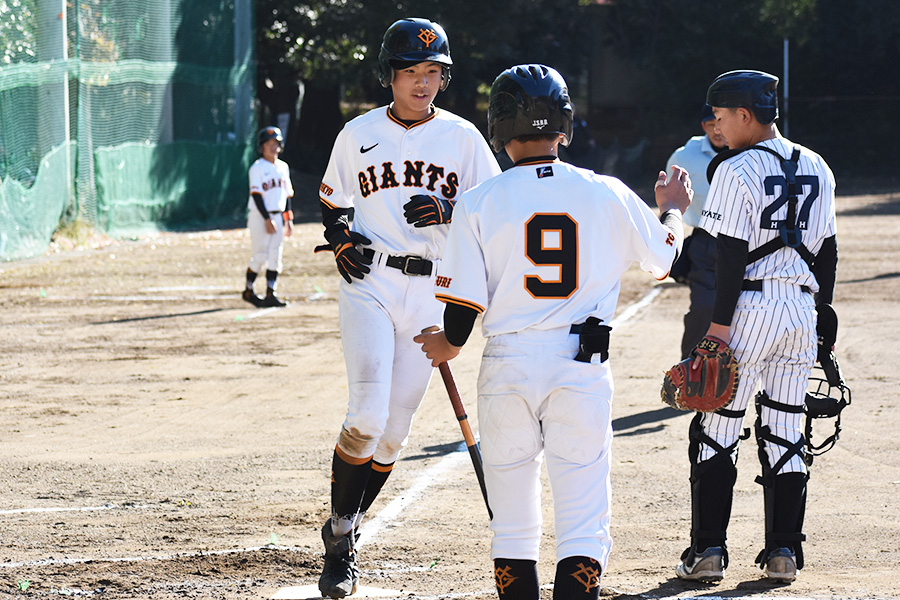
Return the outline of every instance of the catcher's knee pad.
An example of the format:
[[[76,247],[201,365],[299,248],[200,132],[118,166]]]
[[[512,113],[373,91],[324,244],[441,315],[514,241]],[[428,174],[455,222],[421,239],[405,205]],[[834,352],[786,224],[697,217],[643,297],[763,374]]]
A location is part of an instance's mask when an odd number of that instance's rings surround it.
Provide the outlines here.
[[[747,428],[731,445],[723,446],[706,433],[702,425],[704,413],[697,412],[691,422],[688,433],[689,441],[689,457],[691,465],[697,465],[703,462],[707,462],[712,459],[701,461],[702,444],[708,446],[714,454],[713,458],[717,458],[721,455],[726,455],[731,462],[736,462],[737,449],[740,441],[749,438],[749,432]],[[735,411],[722,408],[714,412],[721,416],[742,420],[745,414],[744,410]]]

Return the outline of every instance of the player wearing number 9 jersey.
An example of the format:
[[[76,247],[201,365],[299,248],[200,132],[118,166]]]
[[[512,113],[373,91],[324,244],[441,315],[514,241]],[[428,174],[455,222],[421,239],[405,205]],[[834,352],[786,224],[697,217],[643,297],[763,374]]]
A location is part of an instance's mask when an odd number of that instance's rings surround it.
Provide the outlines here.
[[[483,313],[483,333],[487,339],[478,382],[478,418],[488,499],[493,513],[491,524],[495,581],[500,598],[539,599],[536,564],[541,536],[541,464],[546,457],[555,513],[557,567],[554,599],[598,598],[600,575],[606,567],[610,546],[610,470],[612,377],[608,359],[608,325],[614,315],[622,274],[635,262],[658,279],[666,278],[683,237],[681,217],[692,195],[686,170],[674,166],[671,182],[661,172],[655,191],[661,219],[622,181],[561,162],[557,157],[559,143],[568,144],[572,134],[573,110],[563,78],[554,69],[541,65],[520,65],[502,72],[492,86],[488,115],[491,143],[496,151],[506,148],[514,167],[464,193],[456,208],[435,288],[437,298],[445,302],[444,330],[415,337],[435,365],[455,357],[470,334],[477,315]]]
[[[802,548],[807,477],[802,422],[808,379],[816,357],[816,305],[832,303],[837,259],[834,176],[821,156],[782,137],[778,130],[777,77],[757,70],[724,72],[708,88],[707,103],[713,107],[717,128],[725,137],[730,149],[721,153],[710,163],[711,185],[700,226],[716,238],[716,298],[708,334],[729,343],[739,364],[740,383],[733,401],[714,413],[698,413],[689,428],[692,510],[691,545],[684,552],[675,573],[684,580],[721,581],[728,562],[726,538],[735,481],[737,452],[742,436],[744,417],[751,400],[755,398],[755,430],[762,476],[756,479],[764,488],[765,543],[756,560],[772,580],[784,583],[793,581],[804,562]]]

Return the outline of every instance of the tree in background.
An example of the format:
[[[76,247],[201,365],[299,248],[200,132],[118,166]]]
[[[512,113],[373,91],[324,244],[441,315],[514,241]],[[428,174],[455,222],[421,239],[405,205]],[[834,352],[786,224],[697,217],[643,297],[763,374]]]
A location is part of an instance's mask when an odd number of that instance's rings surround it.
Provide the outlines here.
[[[269,111],[293,111],[299,81],[305,90],[298,122],[291,125],[289,148],[303,155],[297,166],[310,171],[323,170],[332,141],[345,120],[366,108],[390,100],[375,76],[375,62],[383,32],[394,20],[413,15],[441,22],[449,36],[454,63],[451,86],[437,98],[440,105],[484,127],[484,92],[499,72],[515,63],[540,62],[555,66],[570,84],[579,111],[595,134],[613,134],[627,125],[649,140],[645,171],[654,174],[677,143],[693,133],[707,86],[720,73],[734,69],[757,68],[783,77],[783,40],[790,40],[790,136],[828,156],[836,172],[846,168],[884,170],[885,156],[895,161],[900,151],[883,128],[862,128],[860,117],[898,123],[900,75],[900,4],[894,0],[870,0],[860,3],[813,0],[720,0],[714,4],[686,0],[511,0],[501,3],[482,0],[457,0],[449,11],[446,1],[316,0],[298,3],[287,0],[257,0],[258,96]],[[591,63],[597,48],[617,54],[628,66],[627,78],[640,89],[627,114],[599,112],[587,104],[589,80],[598,74]],[[859,135],[847,140],[846,126],[860,123]]]
[[[297,84],[303,82],[304,94],[299,119],[288,138],[302,154],[301,161],[314,168],[323,169],[333,141],[346,119],[355,115],[342,112],[342,106],[366,107],[388,102],[391,94],[379,86],[376,74],[376,61],[384,30],[397,19],[413,16],[438,21],[449,34],[453,65],[451,86],[437,98],[440,105],[480,125],[485,122],[484,107],[479,107],[479,86],[483,91],[502,70],[516,63],[541,62],[553,65],[572,82],[587,68],[587,49],[592,35],[578,0],[510,0],[501,7],[479,0],[458,0],[448,12],[446,2],[427,0],[405,2],[320,0],[298,4],[288,0],[257,0],[258,97],[271,113],[292,110]]]

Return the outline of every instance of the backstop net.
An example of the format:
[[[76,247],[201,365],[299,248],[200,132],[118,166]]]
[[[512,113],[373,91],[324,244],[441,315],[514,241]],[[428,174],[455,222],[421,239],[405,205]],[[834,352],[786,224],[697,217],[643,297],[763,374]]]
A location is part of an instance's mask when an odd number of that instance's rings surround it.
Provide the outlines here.
[[[246,210],[248,168],[254,156],[253,135],[255,126],[252,0],[8,0],[0,0],[0,260],[19,259],[43,253],[59,225],[80,220],[116,237],[153,229],[177,229],[235,220]]]

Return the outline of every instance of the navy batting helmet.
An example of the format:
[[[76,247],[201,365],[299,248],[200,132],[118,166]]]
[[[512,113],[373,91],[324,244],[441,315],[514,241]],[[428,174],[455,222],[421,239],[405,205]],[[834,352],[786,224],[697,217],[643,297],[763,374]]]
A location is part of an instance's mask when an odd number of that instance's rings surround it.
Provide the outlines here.
[[[738,70],[725,73],[716,78],[707,91],[707,104],[714,107],[731,108],[738,108],[742,107],[752,111],[761,124],[768,124],[774,122],[778,117],[778,107],[777,86],[779,82],[778,77],[760,71],[748,70]]]
[[[269,126],[260,130],[257,135],[257,149],[261,152],[263,146],[268,140],[273,139],[277,140],[282,147],[284,144],[282,132],[278,127]]]
[[[538,64],[517,65],[502,72],[494,81],[490,93],[488,113],[488,132],[491,145],[496,152],[500,152],[510,140],[518,136],[551,133],[559,133],[565,136],[563,145],[567,147],[572,138],[573,128],[574,108],[569,97],[566,83],[560,74],[553,68]]]
[[[445,90],[449,82],[451,61],[448,37],[440,25],[426,19],[416,18],[408,18],[397,21],[388,28],[384,35],[378,58],[378,76],[382,87],[389,87],[393,77],[394,63],[414,64],[427,61],[437,62],[443,66],[441,90]]]

